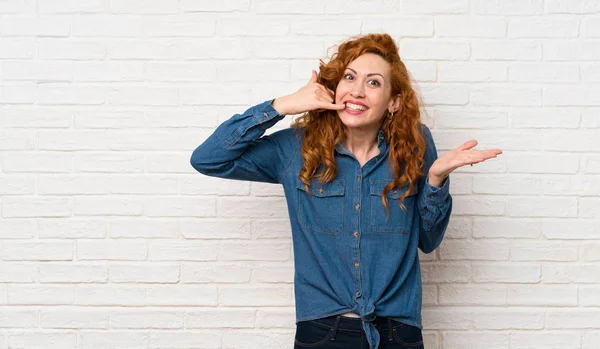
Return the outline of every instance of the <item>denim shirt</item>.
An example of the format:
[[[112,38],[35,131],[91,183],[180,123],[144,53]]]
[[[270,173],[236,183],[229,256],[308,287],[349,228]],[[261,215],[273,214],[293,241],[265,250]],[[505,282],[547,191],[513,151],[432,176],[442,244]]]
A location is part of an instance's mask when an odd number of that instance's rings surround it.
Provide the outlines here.
[[[380,153],[362,166],[354,156],[340,144],[336,145],[335,158],[338,175],[330,182],[325,184],[313,178],[307,191],[299,176],[303,161],[301,154],[302,138],[300,130],[288,128],[263,137],[264,131],[283,118],[272,106],[273,100],[268,100],[232,117],[221,124],[209,138],[194,150],[190,163],[198,171],[206,175],[232,179],[283,184],[291,224],[295,271],[294,282],[296,322],[312,320],[348,312],[356,312],[360,317],[371,349],[378,349],[380,337],[372,322],[376,316],[388,317],[396,321],[421,328],[422,285],[418,249],[430,254],[441,243],[450,217],[452,201],[449,191],[449,179],[439,188],[428,184],[426,175],[420,178],[417,187],[404,199],[405,211],[401,208],[396,200],[406,191],[406,187],[393,189],[388,194],[389,219],[386,214],[381,198],[382,190],[394,177],[388,159],[388,146],[380,130],[378,137],[378,146]],[[436,149],[429,129],[423,125],[423,132],[426,142],[424,173],[428,173],[429,168],[437,157]]]

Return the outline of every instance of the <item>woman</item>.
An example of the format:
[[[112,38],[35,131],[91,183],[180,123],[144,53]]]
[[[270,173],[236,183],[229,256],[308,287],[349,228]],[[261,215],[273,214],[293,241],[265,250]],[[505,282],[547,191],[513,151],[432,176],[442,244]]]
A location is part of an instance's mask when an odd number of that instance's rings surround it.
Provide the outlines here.
[[[472,149],[478,142],[470,141],[438,158],[430,130],[420,121],[419,100],[411,86],[408,71],[400,59],[397,46],[388,34],[369,34],[342,43],[328,64],[321,61],[318,75],[314,70],[308,83],[295,93],[258,104],[222,123],[210,137],[192,153],[191,165],[203,174],[225,178],[283,184],[291,222],[295,272],[296,331],[295,348],[422,348],[421,300],[422,291],[418,249],[430,254],[441,242],[452,210],[448,175],[458,167],[487,160],[501,154],[500,150],[477,151]],[[291,127],[262,137],[266,130],[287,114],[302,114]]]

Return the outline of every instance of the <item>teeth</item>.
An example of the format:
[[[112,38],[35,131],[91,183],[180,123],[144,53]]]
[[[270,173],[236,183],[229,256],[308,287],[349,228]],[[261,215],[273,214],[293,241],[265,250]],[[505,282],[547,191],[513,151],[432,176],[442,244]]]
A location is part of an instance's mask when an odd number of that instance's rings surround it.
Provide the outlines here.
[[[351,103],[346,103],[346,107],[349,109],[354,110],[358,110],[362,111],[367,110],[367,108],[363,106],[356,105]]]

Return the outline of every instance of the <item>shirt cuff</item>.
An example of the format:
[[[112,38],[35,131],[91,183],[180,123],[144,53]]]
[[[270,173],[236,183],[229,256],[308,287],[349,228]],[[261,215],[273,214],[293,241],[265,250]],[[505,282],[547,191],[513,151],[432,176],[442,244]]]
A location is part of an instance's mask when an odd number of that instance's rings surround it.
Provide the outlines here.
[[[270,121],[278,121],[284,118],[286,115],[281,115],[273,108],[272,103],[275,99],[271,99],[263,102],[253,107],[253,115],[256,122],[259,125],[266,123]],[[269,126],[272,126],[272,122]]]
[[[449,195],[449,185],[450,179],[448,176],[444,181],[441,187],[437,187],[432,185],[428,183],[429,176],[427,176],[425,182],[424,190],[425,192],[425,202],[428,204],[440,204],[445,201]]]

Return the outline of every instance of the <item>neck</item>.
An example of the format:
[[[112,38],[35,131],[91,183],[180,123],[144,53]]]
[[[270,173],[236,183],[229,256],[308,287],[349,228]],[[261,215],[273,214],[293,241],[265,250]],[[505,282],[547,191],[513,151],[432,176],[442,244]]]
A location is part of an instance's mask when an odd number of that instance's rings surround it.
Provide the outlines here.
[[[377,130],[362,131],[360,130],[347,130],[345,138],[343,142],[344,147],[352,153],[359,161],[362,165],[370,159],[379,153],[377,138]]]

